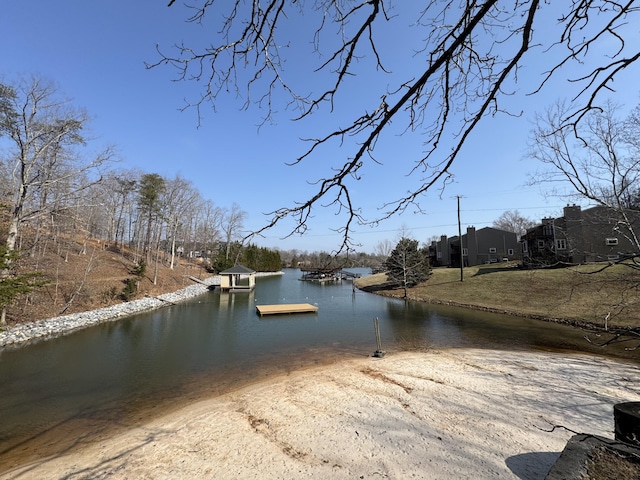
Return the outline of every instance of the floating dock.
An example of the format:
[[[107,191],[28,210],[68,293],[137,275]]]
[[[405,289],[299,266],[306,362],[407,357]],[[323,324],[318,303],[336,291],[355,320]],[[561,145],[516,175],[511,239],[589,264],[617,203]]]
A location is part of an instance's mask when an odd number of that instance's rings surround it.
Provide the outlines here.
[[[286,304],[264,305],[257,305],[256,308],[257,313],[261,316],[266,315],[291,314],[292,313],[314,313],[318,311],[318,307],[307,303],[301,304]]]

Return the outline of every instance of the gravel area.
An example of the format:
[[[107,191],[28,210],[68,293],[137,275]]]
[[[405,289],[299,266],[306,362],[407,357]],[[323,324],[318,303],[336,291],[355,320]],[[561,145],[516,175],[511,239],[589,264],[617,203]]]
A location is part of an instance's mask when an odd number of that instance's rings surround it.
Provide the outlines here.
[[[117,320],[127,316],[159,308],[169,304],[178,303],[205,293],[211,286],[220,285],[220,276],[213,276],[203,280],[203,284],[195,284],[178,291],[114,305],[96,310],[71,314],[53,318],[19,324],[0,331],[0,348],[13,347],[19,347],[29,342],[38,341],[65,335],[77,330],[99,324],[104,322]]]

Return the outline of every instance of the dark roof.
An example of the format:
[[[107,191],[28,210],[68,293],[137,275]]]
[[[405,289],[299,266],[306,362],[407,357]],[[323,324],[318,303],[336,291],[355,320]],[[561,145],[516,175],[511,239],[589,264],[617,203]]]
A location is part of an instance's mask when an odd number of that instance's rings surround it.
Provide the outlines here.
[[[255,273],[255,271],[246,267],[242,265],[235,265],[235,266],[231,268],[221,272],[219,273],[223,275],[238,274],[251,274]]]
[[[342,270],[342,267],[302,267],[304,268],[300,268],[301,272],[306,272],[329,273],[334,273]]]
[[[477,233],[483,231],[487,231],[491,230],[492,231],[500,232],[517,235],[515,233],[510,231],[499,228],[493,227],[484,227],[477,230],[476,231]]]

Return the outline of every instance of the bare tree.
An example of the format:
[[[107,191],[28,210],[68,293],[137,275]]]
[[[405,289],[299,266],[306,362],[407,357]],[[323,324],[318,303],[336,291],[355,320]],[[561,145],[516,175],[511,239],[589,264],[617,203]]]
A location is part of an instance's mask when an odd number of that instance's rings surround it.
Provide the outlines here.
[[[524,235],[528,229],[536,225],[536,222],[523,216],[516,210],[510,210],[502,213],[500,217],[493,222],[493,227],[502,230],[515,233],[519,236]]]
[[[579,126],[567,126],[563,121],[567,113],[567,106],[561,102],[547,110],[546,115],[538,117],[537,125],[532,134],[530,156],[542,162],[547,168],[536,173],[531,182],[550,184],[557,182],[568,182],[573,188],[572,196],[588,200],[604,207],[617,216],[617,231],[633,245],[637,256],[640,256],[640,234],[637,230],[640,216],[636,210],[631,209],[630,200],[640,187],[640,145],[631,133],[640,130],[639,117],[633,115],[626,120],[616,117],[618,107],[609,101],[603,108],[588,112]]]
[[[174,51],[158,47],[160,58],[147,66],[169,65],[176,68],[179,79],[199,82],[202,87],[201,96],[188,104],[200,112],[205,101],[215,105],[219,97],[229,92],[243,99],[245,108],[257,103],[263,109],[265,122],[274,121],[274,112],[283,104],[295,110],[294,119],[302,121],[317,113],[340,108],[346,90],[366,83],[368,88],[380,88],[346,125],[336,125],[308,139],[310,145],[291,164],[297,164],[311,157],[322,157],[326,146],[339,145],[344,156],[338,167],[327,165],[327,176],[315,179],[316,189],[306,199],[273,211],[263,231],[290,217],[295,221],[290,234],[304,233],[315,208],[331,206],[346,214],[342,227],[343,247],[351,246],[351,230],[359,224],[376,224],[411,207],[420,211],[421,196],[430,189],[444,187],[453,177],[450,169],[474,129],[486,117],[502,113],[521,116],[521,109],[506,110],[506,96],[512,106],[520,83],[525,79],[525,93],[535,94],[557,79],[567,82],[576,107],[563,118],[563,125],[577,125],[596,104],[597,98],[614,90],[613,80],[640,58],[638,43],[624,40],[629,35],[635,36],[640,9],[633,1],[620,3],[609,0],[586,0],[567,2],[518,1],[508,5],[496,0],[457,2],[452,1],[400,2],[393,6],[391,0],[322,0],[314,3],[290,0],[221,1],[207,0],[192,6],[190,21],[211,29],[210,45],[177,45]],[[366,216],[355,198],[353,183],[359,181],[365,165],[397,160],[380,158],[373,153],[384,135],[396,135],[398,125],[403,132],[422,132],[423,155],[405,159],[405,170],[416,182],[407,188],[405,184],[388,200],[384,199],[373,218]],[[408,29],[410,25],[420,31],[405,42],[406,53],[386,47],[380,34]],[[317,61],[285,62],[286,47],[306,44],[317,53]],[[388,67],[401,52],[414,72],[400,76]],[[291,69],[308,67],[307,75],[288,75],[285,65]],[[304,84],[294,84],[293,78],[304,78]],[[309,28],[290,28],[302,24]],[[305,81],[313,74],[314,82]],[[520,70],[527,66],[526,76]]]
[[[87,121],[87,114],[71,107],[69,101],[59,98],[56,89],[51,83],[34,77],[29,81],[23,81],[16,87],[4,86],[2,90],[4,108],[0,113],[0,126],[3,134],[10,138],[14,147],[8,160],[12,163],[11,174],[13,201],[6,240],[8,252],[14,251],[20,225],[29,220],[50,213],[53,208],[61,209],[74,205],[75,200],[82,191],[99,179],[99,167],[111,160],[112,152],[109,147],[91,160],[85,161],[74,152],[75,147],[84,145],[85,140],[81,133]],[[53,186],[64,185],[51,195]]]
[[[167,235],[170,246],[170,269],[174,268],[176,249],[176,243],[179,231],[183,228],[187,212],[194,210],[200,197],[198,193],[190,182],[177,175],[174,179],[167,180],[165,191],[165,217],[167,221]]]
[[[221,227],[224,236],[225,246],[225,257],[228,261],[232,243],[242,237],[242,230],[244,226],[244,221],[246,217],[246,212],[242,210],[235,202],[231,208],[225,210],[222,218]]]
[[[137,183],[142,174],[139,172],[130,170],[126,171],[113,170],[105,174],[97,194],[105,211],[107,227],[106,238],[117,248],[124,243],[124,233],[126,224],[127,210],[127,205],[135,205],[134,197],[137,187]]]
[[[83,111],[73,108],[68,100],[61,97],[52,83],[35,76],[16,85],[0,85],[0,136],[6,136],[10,141],[10,148],[4,162],[10,175],[6,182],[11,196],[10,211],[5,240],[7,263],[1,274],[3,279],[8,278],[14,251],[21,227],[26,222],[39,219],[46,215],[52,217],[76,210],[83,192],[100,179],[100,167],[112,159],[112,150],[108,148],[88,161],[77,149],[85,145],[83,131],[87,122],[87,116]],[[6,312],[3,307],[0,322],[4,322]]]
[[[567,110],[567,106],[560,102],[547,110],[545,116],[539,116],[536,127],[533,132],[530,155],[541,162],[546,168],[536,176],[535,181],[549,184],[555,182],[569,183],[573,188],[572,196],[589,201],[605,208],[602,217],[595,219],[626,239],[631,250],[620,256],[619,260],[608,262],[586,276],[599,274],[613,265],[620,265],[631,270],[617,284],[617,294],[610,294],[600,307],[606,311],[604,328],[612,335],[607,339],[600,334],[584,336],[587,340],[604,347],[614,342],[637,339],[640,333],[637,327],[609,330],[607,322],[610,318],[627,315],[627,311],[638,311],[637,292],[640,285],[640,205],[637,198],[640,186],[640,106],[636,107],[630,116],[625,119],[618,117],[619,106],[607,102],[601,109],[589,111],[580,125],[569,128],[563,123]]]
[[[388,257],[391,253],[395,246],[391,240],[386,239],[378,242],[374,249],[374,254],[384,258]]]
[[[196,208],[195,213],[194,220],[196,220],[196,224],[194,228],[194,240],[196,245],[195,249],[202,250],[208,252],[220,241],[220,228],[224,214],[224,210],[218,207],[210,200],[201,200],[200,205]]]

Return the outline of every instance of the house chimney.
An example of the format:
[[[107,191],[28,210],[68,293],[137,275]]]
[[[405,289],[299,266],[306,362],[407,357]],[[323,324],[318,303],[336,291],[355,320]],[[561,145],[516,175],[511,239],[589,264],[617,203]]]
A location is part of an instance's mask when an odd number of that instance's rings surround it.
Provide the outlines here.
[[[565,220],[570,221],[580,220],[581,216],[581,207],[578,205],[572,204],[574,205],[567,205],[564,209],[564,216]]]

